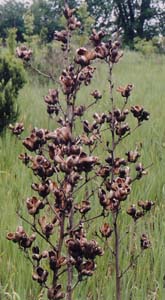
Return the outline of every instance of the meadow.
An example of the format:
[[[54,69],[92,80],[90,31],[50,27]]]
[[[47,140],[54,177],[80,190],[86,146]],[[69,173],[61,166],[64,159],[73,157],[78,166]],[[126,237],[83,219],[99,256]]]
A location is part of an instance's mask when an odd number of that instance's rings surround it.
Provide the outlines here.
[[[165,76],[165,57],[157,55],[146,56],[133,52],[126,52],[120,63],[115,68],[113,77],[116,89],[119,85],[134,84],[134,88],[129,105],[141,104],[150,112],[150,120],[137,130],[134,135],[122,141],[119,151],[124,154],[130,149],[134,149],[137,144],[142,144],[141,157],[143,164],[147,166],[152,165],[148,170],[148,175],[134,184],[131,196],[124,204],[125,210],[133,201],[149,199],[155,202],[154,209],[141,221],[137,224],[136,233],[136,249],[138,253],[140,246],[139,238],[141,233],[147,232],[151,241],[152,247],[143,252],[137,263],[123,276],[123,287],[122,300],[165,300],[165,294],[165,180],[165,128],[164,124],[165,110],[164,88]],[[17,156],[24,151],[22,144],[7,130],[0,139],[0,198],[1,204],[0,233],[0,300],[29,300],[46,299],[46,295],[41,296],[41,290],[31,277],[32,269],[24,254],[19,251],[17,247],[6,239],[7,232],[14,231],[22,222],[16,214],[16,210],[20,210],[26,217],[27,212],[24,203],[27,197],[31,195],[31,184],[33,180],[32,172],[24,167]],[[48,88],[54,87],[53,83],[41,83],[37,77],[32,78],[27,76],[27,82],[19,95],[20,116],[18,121],[23,121],[25,125],[25,137],[33,127],[44,128],[53,128],[57,126],[56,121],[48,118],[43,97],[47,94]],[[115,300],[115,276],[111,253],[107,251],[104,256],[97,261],[97,269],[93,277],[86,282],[80,284],[74,293],[74,299],[85,300]],[[102,112],[106,112],[110,109],[107,82],[107,71],[103,65],[99,63],[93,82],[89,87],[85,87],[78,96],[78,102],[83,104],[88,102],[90,92],[97,88],[103,93],[103,98],[98,104],[96,110]],[[127,266],[132,245],[131,235],[126,233],[122,239],[121,258],[123,269]],[[123,209],[120,225],[123,231],[131,233],[133,229],[133,224]],[[90,228],[91,237],[99,225],[99,220],[97,225],[93,224]],[[115,91],[115,97],[118,102],[122,102],[120,95]],[[104,155],[102,146],[95,151]],[[93,204],[98,211],[98,202],[96,198]],[[108,133],[105,131],[105,139],[108,139]],[[23,224],[25,228],[29,229],[26,224]],[[93,113],[93,107],[89,114]]]

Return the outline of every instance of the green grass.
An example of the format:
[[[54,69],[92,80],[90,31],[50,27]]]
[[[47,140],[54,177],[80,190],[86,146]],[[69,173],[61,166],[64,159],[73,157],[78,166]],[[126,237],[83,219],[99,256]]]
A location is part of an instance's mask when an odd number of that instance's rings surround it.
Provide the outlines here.
[[[125,85],[132,82],[135,87],[131,96],[129,105],[142,104],[151,114],[150,120],[137,130],[134,135],[124,140],[120,146],[119,153],[123,155],[130,149],[134,149],[137,143],[143,143],[142,160],[145,165],[153,164],[147,177],[133,185],[133,191],[130,198],[122,206],[126,209],[133,201],[150,199],[156,203],[155,207],[152,212],[147,215],[144,220],[138,222],[136,240],[137,253],[140,249],[139,238],[141,233],[148,232],[153,248],[145,251],[135,267],[125,274],[123,281],[123,287],[122,300],[164,300],[165,291],[163,279],[165,272],[165,259],[164,255],[165,247],[165,133],[164,119],[165,109],[164,93],[165,71],[164,67],[165,57],[161,56],[144,57],[136,53],[127,52],[117,67],[115,65],[114,76],[115,88],[119,85]],[[17,159],[19,154],[24,151],[22,145],[7,131],[0,140],[0,195],[1,207],[0,230],[1,234],[0,239],[0,299],[25,300],[35,300],[39,299],[40,288],[32,281],[31,276],[32,271],[31,266],[22,253],[18,250],[17,246],[6,240],[6,233],[13,230],[22,223],[15,213],[18,208],[26,215],[25,200],[28,196],[32,195],[31,184],[34,179],[30,171],[23,166],[21,162]],[[39,85],[37,80],[30,80],[19,95],[19,101],[21,114],[19,119],[25,123],[25,136],[35,126],[52,128],[57,126],[55,120],[48,120],[43,99],[43,96],[47,94],[48,86]],[[115,299],[115,273],[113,260],[110,252],[106,251],[105,256],[97,260],[97,269],[93,277],[79,286],[75,292],[75,300],[111,300]],[[78,103],[89,103],[89,93],[96,88],[103,92],[103,98],[95,109],[101,112],[107,112],[110,108],[110,104],[107,86],[107,71],[103,64],[99,65],[92,84],[78,94]],[[121,264],[124,270],[129,262],[130,252],[132,245],[132,239],[130,235],[133,229],[133,225],[123,209],[120,222],[122,234],[129,229],[130,233],[123,236],[121,250]],[[100,220],[96,225],[92,223],[90,236],[99,226]],[[104,150],[102,144],[95,152],[104,156]],[[92,199],[95,210],[99,210],[98,199]],[[120,105],[122,100],[119,94],[115,91],[115,97]],[[93,107],[84,118],[88,118],[93,112]],[[109,139],[107,132],[104,136],[105,141]],[[28,231],[29,227],[23,224]],[[78,123],[75,131],[79,129]]]

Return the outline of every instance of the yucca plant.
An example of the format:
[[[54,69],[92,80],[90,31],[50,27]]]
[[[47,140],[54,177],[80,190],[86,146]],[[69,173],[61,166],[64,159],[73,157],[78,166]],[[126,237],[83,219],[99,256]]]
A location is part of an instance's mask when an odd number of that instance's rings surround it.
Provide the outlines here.
[[[121,238],[122,229],[119,222],[121,213],[125,208],[123,204],[129,196],[134,182],[141,179],[147,172],[148,167],[144,167],[138,160],[140,156],[138,147],[134,150],[130,150],[122,157],[117,155],[123,140],[127,138],[149,118],[149,113],[140,105],[129,107],[129,98],[133,89],[133,84],[128,84],[123,87],[118,87],[117,91],[121,94],[122,102],[121,107],[118,107],[114,97],[113,69],[123,55],[119,40],[106,40],[106,32],[93,30],[90,39],[92,44],[89,49],[82,47],[77,49],[74,61],[70,62],[69,54],[72,34],[81,24],[74,15],[75,11],[66,4],[64,8],[64,15],[67,22],[66,29],[55,33],[55,40],[61,43],[65,66],[58,81],[52,78],[50,74],[45,74],[36,69],[39,74],[51,79],[58,88],[50,89],[48,95],[44,98],[49,116],[56,119],[59,126],[52,131],[41,128],[34,128],[28,137],[23,139],[23,145],[29,152],[22,153],[19,157],[25,165],[32,170],[36,180],[32,184],[33,194],[26,199],[26,206],[31,219],[25,218],[22,213],[17,212],[21,219],[29,225],[32,231],[30,237],[20,225],[15,232],[8,233],[7,238],[18,244],[34,268],[32,278],[47,290],[47,298],[52,300],[63,299],[69,300],[74,299],[74,290],[78,284],[93,274],[96,268],[96,257],[104,254],[102,247],[98,244],[98,240],[107,245],[104,250],[112,252],[116,273],[116,300],[122,300],[122,279],[124,275],[137,261],[140,256],[133,251],[131,258],[125,270],[121,270],[120,257],[120,251],[122,247]],[[109,75],[109,111],[101,113],[93,112],[99,101],[104,101],[101,92],[97,89],[93,91],[91,95],[93,99],[89,105],[83,104],[77,106],[78,93],[84,85],[89,86],[92,80],[96,69],[94,63],[99,60],[106,64]],[[127,208],[127,213],[132,219],[135,225],[139,219],[144,217],[154,204],[151,200],[137,202],[139,209],[133,204]],[[17,49],[17,55],[31,66],[30,59],[33,52],[24,46]],[[103,221],[99,232],[94,232],[95,236],[92,240],[88,238],[88,227],[93,222],[97,222],[98,218]],[[140,239],[141,251],[150,247],[150,241],[144,232]],[[23,123],[18,123],[10,127],[13,133],[18,136],[24,131]],[[100,157],[95,154],[99,144],[103,142],[103,137],[106,130],[107,140],[103,146],[104,154]],[[132,129],[126,121],[129,115],[134,116],[136,124]],[[96,215],[93,201],[97,198],[100,205],[100,212]],[[92,113],[93,122],[89,122],[85,117],[87,111]],[[91,183],[97,181],[95,188],[91,188]],[[76,135],[76,125],[80,126],[79,131]],[[38,241],[38,237],[43,240],[42,246]],[[109,238],[111,244],[109,248]]]

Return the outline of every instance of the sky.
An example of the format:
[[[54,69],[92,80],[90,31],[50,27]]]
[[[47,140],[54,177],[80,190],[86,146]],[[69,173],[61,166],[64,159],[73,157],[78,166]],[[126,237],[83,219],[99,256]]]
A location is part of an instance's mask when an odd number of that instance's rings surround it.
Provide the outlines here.
[[[22,0],[16,0],[19,2],[28,2],[25,0],[26,1]],[[0,4],[4,3],[5,0],[0,0]],[[28,0],[29,3],[33,1],[32,0]]]

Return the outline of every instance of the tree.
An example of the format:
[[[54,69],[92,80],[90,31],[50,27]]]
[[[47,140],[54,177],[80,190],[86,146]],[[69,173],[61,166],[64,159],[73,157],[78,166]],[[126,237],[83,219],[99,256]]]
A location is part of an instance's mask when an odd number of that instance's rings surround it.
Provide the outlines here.
[[[111,0],[87,0],[88,10],[90,14],[95,20],[95,25],[98,29],[99,28],[105,29],[109,31],[112,24],[112,15],[113,1]]]
[[[124,39],[125,43],[129,44],[133,42],[133,39],[137,36],[141,38],[145,38],[148,33],[149,35],[150,27],[148,22],[153,18],[153,17],[156,13],[155,9],[151,4],[151,0],[143,0],[139,2],[138,2],[134,0],[126,0],[118,1],[120,0],[115,0],[114,3],[115,12],[116,16],[116,24],[118,28],[122,28],[122,29],[124,33]]]
[[[95,17],[96,23],[96,27],[107,29],[107,26],[112,26],[110,31],[121,30],[123,34],[123,39],[126,44],[132,44],[135,37],[151,39],[154,35],[158,35],[159,33],[163,34],[164,26],[165,14],[163,9],[164,5],[164,1],[143,0],[139,1],[133,0],[114,0],[110,1],[104,0],[100,1],[96,0],[87,0],[88,5],[88,9],[91,15]]]
[[[34,16],[31,11],[32,10],[27,10],[27,11],[23,17],[24,21],[25,32],[24,37],[26,41],[30,44],[32,37],[34,29]]]
[[[24,23],[23,16],[25,13],[27,9],[27,5],[26,2],[17,2],[16,0],[10,1],[12,0],[8,0],[4,2],[6,3],[0,5],[0,37],[4,39],[7,37],[7,29],[12,28],[16,28],[17,30],[17,39],[18,41],[22,41],[23,39],[24,27]]]
[[[25,82],[25,76],[22,64],[15,59],[10,56],[9,57],[5,56],[7,57],[0,57],[0,134],[8,124],[16,120],[19,110],[18,111],[18,106],[16,104],[16,100],[18,96],[19,91],[23,86]]]
[[[47,31],[47,41],[48,41],[52,40],[54,32],[54,31],[58,26],[59,10],[58,12],[59,6],[59,1],[52,1],[38,0],[34,0],[34,1],[31,7],[32,12],[34,15],[34,33],[40,35],[41,32],[43,32],[43,27],[45,32],[46,29]]]

